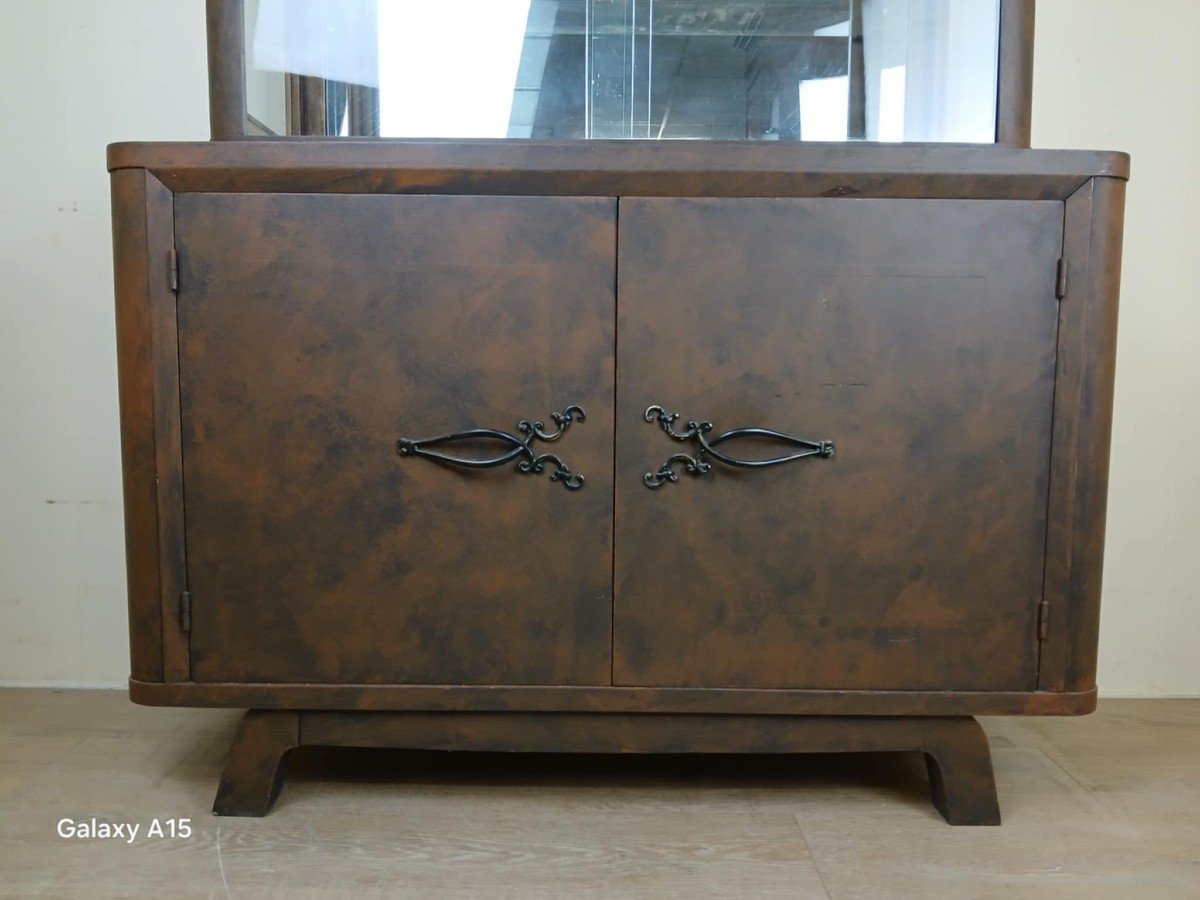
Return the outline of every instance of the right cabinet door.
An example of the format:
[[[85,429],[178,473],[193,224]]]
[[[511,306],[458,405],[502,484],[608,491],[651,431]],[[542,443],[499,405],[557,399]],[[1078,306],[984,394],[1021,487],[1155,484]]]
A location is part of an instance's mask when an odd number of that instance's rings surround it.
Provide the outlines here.
[[[1042,589],[1058,312],[1055,287],[1063,224],[1063,205],[1048,201],[779,199],[623,199],[620,205],[614,645],[614,684],[623,685],[819,689],[1034,690],[1038,663],[1037,611]],[[741,428],[764,429],[811,441],[817,448],[762,434],[717,438]],[[766,467],[740,467],[719,459],[754,461],[813,452]],[[688,421],[713,425],[701,437],[688,437]],[[675,482],[658,473],[675,454]],[[682,455],[697,459],[708,472],[692,473]],[[834,443],[833,456],[820,455],[821,441]]]

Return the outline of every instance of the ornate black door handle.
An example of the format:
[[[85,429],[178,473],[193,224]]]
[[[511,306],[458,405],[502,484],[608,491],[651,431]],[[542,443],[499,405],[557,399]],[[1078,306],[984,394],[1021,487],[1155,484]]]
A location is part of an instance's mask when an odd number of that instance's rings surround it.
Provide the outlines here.
[[[471,468],[492,468],[517,459],[516,470],[523,474],[535,474],[543,472],[547,463],[555,467],[549,480],[561,482],[567,490],[580,490],[584,483],[584,476],[575,474],[557,455],[549,453],[538,454],[532,446],[533,441],[554,442],[560,440],[573,422],[586,420],[584,410],[574,404],[561,413],[556,412],[550,415],[556,426],[555,432],[547,432],[542,421],[521,420],[516,428],[524,437],[493,429],[480,428],[424,439],[401,438],[397,445],[398,455],[421,457],[445,464]],[[454,443],[479,440],[495,441],[509,447],[506,451],[495,457],[479,458],[466,458],[456,457],[429,449]]]
[[[689,421],[685,433],[675,431],[673,425],[681,415],[667,412],[662,406],[652,405],[645,410],[644,417],[647,422],[655,422],[674,440],[682,442],[694,441],[700,447],[694,455],[680,453],[672,455],[657,472],[647,472],[643,479],[648,488],[655,489],[667,482],[677,482],[679,477],[672,464],[680,463],[689,474],[700,476],[712,471],[711,458],[732,466],[746,468],[765,468],[809,457],[831,457],[835,451],[832,441],[812,441],[764,428],[741,428],[728,431],[709,438],[714,426],[710,421]],[[786,455],[759,460],[740,459],[723,453],[715,448],[729,441],[745,437],[769,438],[799,449]]]

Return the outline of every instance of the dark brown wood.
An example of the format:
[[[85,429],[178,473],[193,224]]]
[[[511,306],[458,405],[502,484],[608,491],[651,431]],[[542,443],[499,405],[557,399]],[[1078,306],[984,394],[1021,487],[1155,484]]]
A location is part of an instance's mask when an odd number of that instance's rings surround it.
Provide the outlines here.
[[[953,717],[983,714],[1079,714],[1092,711],[1122,208],[1128,159],[1121,154],[1049,153],[1000,147],[683,146],[318,141],[113,146],[112,163],[129,560],[133,698],[137,703],[311,710],[577,714],[570,727],[527,726],[595,749],[632,728],[636,741],[704,742],[699,719],[834,716],[828,729],[850,743],[857,731],[844,717]],[[716,510],[695,506],[729,471],[648,492],[639,477],[679,448],[639,415],[653,401],[728,427],[760,425],[839,442],[839,457],[794,464],[807,489],[790,494],[780,524],[814,541],[805,513],[824,491],[815,473],[852,469],[856,434],[878,455],[889,438],[907,442],[912,457],[871,492],[825,497],[826,525],[871,500],[892,504],[897,483],[910,493],[930,455],[988,442],[1011,467],[991,473],[1006,504],[978,492],[992,455],[943,466],[958,494],[929,502],[979,517],[958,525],[892,511],[893,528],[942,539],[940,562],[954,590],[937,591],[937,570],[895,584],[926,657],[844,629],[788,658],[774,637],[795,628],[787,605],[806,594],[730,555],[702,577],[672,563],[666,534],[757,534],[754,553],[782,558],[783,542],[733,498]],[[553,448],[589,479],[583,492],[497,470],[471,475],[395,455],[394,441],[481,426],[505,429],[580,399],[556,396],[561,380],[590,391],[587,420]],[[618,543],[647,562],[619,571],[659,623],[657,657],[615,674],[643,683],[611,686],[613,458],[640,435],[655,442],[631,469],[644,502],[690,503]],[[906,733],[907,746],[929,755],[934,796],[951,820],[995,820],[994,790],[978,726],[965,719]],[[291,726],[269,715],[251,726],[228,780],[229,810],[266,809]],[[907,539],[860,516],[861,558],[826,567],[850,614],[891,570],[878,560]],[[615,235],[638,232],[638,209],[670,210],[619,254],[623,291],[642,274],[647,282],[621,302],[631,326],[614,335]],[[848,361],[889,368],[893,394],[863,406],[852,378],[815,377]],[[196,592],[192,653],[177,614],[180,584]],[[173,224],[183,266],[177,313],[166,275]],[[946,402],[918,405],[940,358]],[[1067,297],[1052,295],[1059,248],[1069,270]],[[847,416],[859,405],[837,434],[809,430],[810,420]],[[1037,599],[1051,602],[1046,641],[1037,640]],[[1012,497],[1041,498],[1013,529]],[[914,444],[912,424],[927,414],[942,425]],[[874,281],[885,274],[904,304],[885,303]],[[980,633],[962,629],[985,604],[994,615]],[[828,409],[818,417],[804,386],[816,380]],[[821,308],[803,300],[823,278],[831,295]],[[1029,564],[1029,545],[1047,556],[1044,573]],[[400,484],[403,509],[378,506]],[[614,434],[614,366],[623,411]],[[376,444],[394,468],[372,469]],[[722,326],[722,297],[740,313]],[[967,590],[963,566],[985,575]],[[753,473],[731,476],[757,493]],[[720,635],[693,627],[707,615]],[[639,326],[659,339],[639,347]],[[985,539],[999,560],[980,558]],[[1008,410],[1021,427],[1000,427]]]
[[[244,8],[243,0],[206,0],[210,124],[211,136],[214,141],[241,137],[246,134],[245,39]]]
[[[351,135],[359,136],[378,137],[380,128],[380,88],[361,85],[347,85],[348,96],[347,105],[348,128]]]
[[[1072,303],[1061,303],[1056,374],[1055,410],[1069,413],[1055,416],[1052,444],[1050,489],[1048,505],[1046,564],[1043,589],[1046,639],[1042,643],[1039,664],[1039,689],[1064,690],[1069,637],[1066,625],[1069,613],[1075,509],[1079,416],[1069,412],[1080,407],[1085,349],[1083,326],[1088,298],[1077,303],[1079,278],[1086,282],[1090,264],[1090,238],[1093,221],[1095,182],[1090,181],[1064,203],[1064,255],[1068,294],[1073,294]]]
[[[190,194],[178,197],[176,227],[181,265],[179,307],[189,588],[193,599],[192,668],[195,681],[505,684],[605,684],[610,677],[615,202],[609,199]],[[519,475],[516,460],[489,470],[467,470],[397,455],[397,441],[491,427],[517,436],[520,420],[545,421],[574,404],[588,413],[558,442],[533,446],[559,455],[586,482],[573,493],[543,474]],[[439,449],[476,458],[512,450],[493,444]]]
[[[792,711],[827,711],[830,704],[845,702],[867,704],[868,711],[877,711],[877,704],[900,704],[889,708],[895,711],[938,710],[958,713],[1015,712],[1075,713],[1090,711],[1094,696],[1089,684],[1083,691],[1071,691],[1069,697],[1060,698],[1049,692],[929,692],[918,697],[905,692],[893,696],[877,692],[780,692],[776,691],[729,693],[697,692],[688,702],[690,709],[704,709],[707,702],[736,710],[736,703],[749,702],[768,710],[783,708]],[[134,693],[142,702],[199,702],[226,705],[283,705],[289,702],[299,705],[354,706],[364,705],[391,708],[413,701],[413,696],[401,688],[399,694],[384,685],[377,688],[358,686],[340,687],[329,692],[324,703],[320,699],[325,688],[309,688],[296,684],[242,686],[220,682],[209,685],[186,685],[178,691],[154,692],[152,688],[138,687]],[[148,654],[161,660],[163,637],[135,630],[135,657]],[[892,197],[914,194],[920,184],[898,176],[890,180],[887,191]],[[326,162],[342,158],[341,149],[325,145],[309,145],[311,159],[324,158]],[[533,159],[525,161],[530,167],[527,178],[545,177],[551,179],[558,177],[553,170],[547,171],[548,160]],[[162,590],[157,612],[168,620],[177,614],[177,598]],[[1122,164],[1122,156],[1085,155],[1073,157],[1075,162],[1090,160],[1102,166],[1108,163]],[[162,677],[152,669],[134,669],[135,681],[140,685],[150,684]],[[1072,415],[1070,404],[1060,400],[1056,428],[1065,427]],[[391,146],[391,150],[402,156],[411,151],[420,155],[428,148],[424,145]],[[615,701],[610,697],[599,702],[600,708],[620,708],[625,701]],[[754,170],[728,175],[730,179],[748,181]],[[971,180],[972,174],[956,173],[952,176],[960,185]],[[1052,611],[1050,634],[1051,643],[1060,633],[1053,626],[1057,613]],[[1031,187],[1035,197],[1047,187],[1044,181]],[[512,703],[525,702],[530,694],[510,696]],[[1091,234],[1091,221],[1078,227],[1083,234]],[[1052,523],[1058,507],[1052,496],[1050,504]],[[468,150],[487,154],[492,151],[472,145]],[[1045,171],[1056,167],[1040,163],[1032,168]],[[1017,155],[1031,154],[1040,158],[1046,154],[1024,150]],[[459,703],[468,703],[477,700],[467,693]],[[1013,151],[997,151],[1001,157],[1008,158]],[[113,184],[126,180],[118,171]],[[192,701],[183,698],[190,691],[196,691]],[[304,179],[300,176],[297,188],[304,188]],[[169,506],[168,494],[159,500]],[[769,155],[761,158],[759,162],[771,162]],[[1083,668],[1087,667],[1086,657],[1080,657]],[[1104,253],[1111,252],[1111,246],[1105,245]],[[130,546],[147,546],[133,541]],[[642,702],[654,695],[642,695]],[[140,360],[141,365],[149,365],[148,360]],[[843,696],[855,699],[843,701]],[[908,158],[905,153],[897,158]],[[980,168],[978,159],[974,168]],[[1043,679],[1044,686],[1051,683]]]
[[[997,103],[997,128],[996,139],[999,144],[1015,147],[1028,148],[1031,144],[1034,39],[1035,35],[1035,0],[1001,0],[1001,9]]]
[[[315,139],[291,141],[258,140],[212,143],[116,144],[109,146],[109,169],[146,167],[175,192],[284,192],[565,195],[570,196],[918,197],[932,199],[1066,199],[1094,176],[1128,177],[1128,155],[1120,153],[931,145],[876,145],[701,142],[576,142],[572,143],[481,141],[453,142],[380,140]]]
[[[299,134],[303,132],[305,116],[304,112],[303,77],[292,73],[284,73],[285,95],[285,131],[288,136]]]
[[[999,825],[1001,820],[992,765],[986,735],[975,718],[924,719],[924,749],[933,803],[951,825]]]
[[[1064,255],[1068,262],[1067,295],[1061,306],[1050,524],[1045,591],[1050,611],[1039,685],[1048,690],[1088,690],[1095,686],[1112,409],[1125,182],[1099,177],[1067,202]]]
[[[1069,614],[1065,626],[1069,635],[1065,690],[1088,690],[1095,686],[1112,427],[1118,311],[1126,187],[1123,180],[1096,179],[1088,277],[1083,287],[1089,300],[1085,330],[1087,346],[1082,387],[1076,483],[1074,542]]]
[[[968,715],[1084,715],[1096,710],[1096,690],[1079,693],[1025,692],[786,690],[532,686],[242,684],[150,683],[133,680],[129,682],[130,699],[144,705],[296,709],[341,709],[365,711],[423,710],[428,711],[525,711],[750,714],[773,715],[953,716]]]
[[[287,712],[251,710],[241,724],[213,811],[222,815],[264,815],[278,790],[282,755],[295,746],[360,747],[499,752],[617,753],[732,753],[777,754],[921,751],[927,758],[932,800],[951,825],[999,825],[999,812],[986,737],[975,719],[960,717],[844,717],[656,715],[595,715],[564,713],[439,713]]]
[[[1003,691],[1034,690],[1037,666],[1036,621],[1042,583],[1057,317],[1055,277],[1062,236],[1062,204],[1047,202],[640,199],[621,200],[614,684],[632,686]],[[804,459],[768,469],[746,470],[715,463],[712,473],[649,491],[642,481],[673,454],[697,449],[675,442],[641,415],[653,403],[690,419],[714,422],[714,433],[752,425],[837,444],[833,459]],[[723,447],[735,455],[764,458],[781,447],[751,443]]]
[[[160,595],[160,566],[156,476],[154,364],[154,343],[149,275],[155,250],[165,254],[170,244],[159,244],[149,228],[152,208],[147,184],[153,179],[142,169],[113,173],[112,183],[114,267],[123,478],[126,565],[129,612],[131,669],[133,678],[155,682],[163,679],[163,614]]]
[[[286,101],[286,116],[288,136],[327,136],[326,93],[326,86],[324,78],[287,73],[285,77],[287,94]]]
[[[300,744],[300,714],[296,712],[251,709],[242,718],[232,745],[228,762],[222,774],[213,808],[215,815],[261,817],[267,814],[282,788],[283,760],[287,753]]]
[[[147,217],[151,244],[148,256],[148,295],[150,306],[154,379],[155,479],[157,490],[157,512],[160,602],[162,614],[163,671],[166,681],[190,680],[189,646],[182,619],[181,597],[186,587],[186,567],[183,504],[183,468],[182,463],[177,320],[175,296],[172,292],[169,253],[174,247],[174,197],[156,178],[147,175]]]

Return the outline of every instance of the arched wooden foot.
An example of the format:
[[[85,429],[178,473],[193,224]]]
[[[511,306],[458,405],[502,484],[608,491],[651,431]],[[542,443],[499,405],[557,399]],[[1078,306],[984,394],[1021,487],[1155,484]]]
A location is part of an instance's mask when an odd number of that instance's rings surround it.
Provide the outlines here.
[[[975,718],[966,717],[711,716],[670,714],[506,713],[472,713],[249,710],[241,722],[213,806],[217,815],[265,816],[281,787],[283,757],[296,746],[367,747],[505,752],[672,753],[811,753],[921,750],[926,757],[933,803],[951,825],[999,825],[1000,816],[987,738]]]
[[[1001,821],[992,765],[986,735],[976,719],[969,717],[927,719],[924,750],[933,803],[951,825],[999,825]]]
[[[249,710],[241,720],[231,750],[231,755],[222,775],[212,810],[216,815],[261,817],[267,814],[278,794],[282,783],[282,761],[287,752],[299,745],[299,713],[294,711],[264,710]]]

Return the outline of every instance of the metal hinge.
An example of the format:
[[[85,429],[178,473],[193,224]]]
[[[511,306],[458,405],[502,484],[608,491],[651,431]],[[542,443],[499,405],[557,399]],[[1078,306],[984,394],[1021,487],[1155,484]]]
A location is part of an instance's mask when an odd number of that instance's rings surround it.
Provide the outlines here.
[[[1039,642],[1046,640],[1048,633],[1048,624],[1050,604],[1048,600],[1042,599],[1039,604],[1037,630]]]
[[[186,633],[190,633],[191,627],[191,596],[190,591],[184,590],[180,596],[179,614],[181,630]]]
[[[1068,261],[1064,258],[1060,258],[1057,263],[1056,282],[1056,298],[1061,300],[1066,297],[1068,284]]]
[[[178,254],[176,248],[171,248],[168,252],[168,285],[170,290],[174,293],[178,293],[179,287],[179,277]]]

